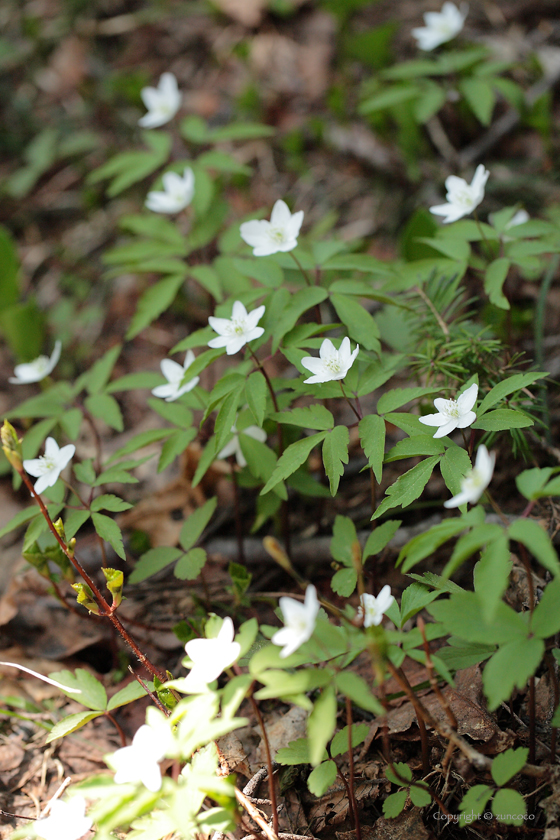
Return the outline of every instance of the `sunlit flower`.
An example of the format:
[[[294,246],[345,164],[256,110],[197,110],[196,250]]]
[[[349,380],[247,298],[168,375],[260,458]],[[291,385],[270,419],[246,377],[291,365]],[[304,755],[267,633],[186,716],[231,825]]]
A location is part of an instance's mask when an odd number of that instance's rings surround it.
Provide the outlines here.
[[[42,493],[45,489],[54,485],[58,479],[61,472],[66,466],[72,458],[75,452],[75,447],[72,443],[60,448],[52,437],[47,437],[45,444],[45,454],[35,459],[23,460],[23,466],[26,472],[39,479],[34,485],[34,489],[37,494]]]
[[[496,456],[494,452],[490,453],[482,443],[478,449],[475,465],[467,475],[461,479],[461,492],[449,500],[444,503],[444,507],[449,508],[458,507],[466,503],[476,503],[488,486],[492,478],[493,474]]]
[[[267,256],[279,252],[287,252],[293,250],[297,245],[297,240],[303,219],[304,214],[302,210],[292,214],[287,205],[283,200],[277,200],[273,207],[270,221],[264,220],[253,220],[243,223],[240,227],[240,234],[243,240],[253,248],[253,256]]]
[[[380,624],[384,615],[394,601],[389,585],[385,585],[381,590],[378,597],[365,593],[360,597],[360,606],[358,611],[359,615],[363,615],[363,626],[368,627]]]
[[[448,203],[431,207],[430,212],[435,215],[446,216],[443,220],[444,224],[453,222],[472,212],[483,201],[485,185],[490,173],[481,163],[476,170],[470,185],[463,179],[453,175],[448,177],[445,182],[447,193],[446,197]]]
[[[439,427],[433,437],[440,438],[449,434],[457,428],[465,428],[471,425],[476,419],[476,413],[472,409],[477,400],[478,386],[475,382],[455,400],[447,400],[439,397],[433,401],[438,413],[423,416],[419,418],[420,422],[426,425]]]
[[[240,435],[246,435],[258,441],[264,443],[267,436],[265,431],[259,427],[252,425],[238,431],[235,425],[230,428],[234,436],[217,455],[217,459],[224,459],[230,456],[235,455],[238,466],[244,468],[247,463],[242,451],[240,443]]]
[[[163,719],[153,724],[145,724],[140,727],[135,734],[131,745],[120,749],[106,758],[107,762],[115,771],[114,781],[118,784],[141,782],[149,791],[156,792],[161,789],[162,779],[159,763],[164,757],[172,742],[172,737],[169,727]]]
[[[15,384],[26,384],[38,382],[42,380],[50,374],[58,362],[61,352],[61,342],[57,340],[50,358],[44,355],[40,356],[31,362],[19,364],[15,366],[14,371],[15,376],[9,378],[9,382]]]
[[[181,95],[178,89],[176,77],[171,72],[165,72],[160,78],[157,88],[151,87],[146,87],[141,90],[141,97],[148,111],[139,121],[139,125],[145,128],[157,128],[169,122],[176,114],[181,104]]]
[[[417,39],[419,48],[425,51],[430,51],[454,38],[462,30],[468,11],[468,5],[463,3],[459,9],[451,2],[445,2],[440,12],[428,12],[423,15],[425,27],[419,27],[412,30],[412,35]]]
[[[194,195],[194,173],[190,167],[185,167],[183,177],[172,171],[164,173],[162,179],[164,191],[149,191],[145,203],[146,207],[156,213],[175,214],[187,207],[191,202]]]
[[[320,606],[317,596],[316,588],[310,584],[306,588],[305,600],[303,604],[295,599],[285,596],[280,598],[279,605],[283,615],[285,626],[276,632],[271,640],[273,644],[284,647],[279,656],[284,659],[297,650],[302,644],[310,639],[313,634]]]
[[[76,796],[67,801],[57,800],[52,802],[49,816],[36,821],[35,826],[36,834],[44,840],[78,840],[92,827],[92,819],[85,815],[86,802],[82,796]]]
[[[162,373],[167,380],[167,384],[159,385],[152,390],[152,394],[157,397],[164,399],[168,402],[174,401],[184,394],[192,390],[199,383],[199,376],[196,376],[190,380],[182,384],[185,374],[189,367],[193,364],[195,357],[192,350],[188,349],[183,366],[172,360],[168,359],[163,359],[160,364]]]
[[[212,316],[208,320],[211,328],[218,333],[218,337],[211,339],[207,345],[212,348],[218,348],[225,347],[227,355],[235,354],[248,342],[258,338],[264,333],[264,328],[256,326],[266,310],[263,304],[248,314],[244,305],[239,301],[234,301],[231,320]]]
[[[347,374],[359,352],[359,344],[351,353],[349,337],[345,337],[342,342],[338,351],[330,339],[324,339],[319,351],[319,357],[305,357],[301,360],[301,364],[314,375],[303,381],[306,383],[321,383],[343,379]]]
[[[188,642],[185,647],[186,653],[193,662],[193,666],[182,685],[182,690],[198,693],[205,691],[208,684],[212,682],[229,666],[238,658],[241,649],[239,643],[233,641],[234,635],[234,627],[231,617],[225,617],[217,637],[210,639],[194,639]]]

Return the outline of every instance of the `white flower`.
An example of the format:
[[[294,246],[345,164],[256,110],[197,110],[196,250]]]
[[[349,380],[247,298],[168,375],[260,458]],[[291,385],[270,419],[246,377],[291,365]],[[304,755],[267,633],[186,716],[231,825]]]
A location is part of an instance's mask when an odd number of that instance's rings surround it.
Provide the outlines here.
[[[119,749],[106,759],[108,763],[116,772],[114,778],[116,784],[141,782],[149,791],[156,792],[161,789],[162,779],[159,763],[164,757],[172,742],[172,736],[166,721],[162,720],[152,725],[144,723],[137,731],[130,746]]]
[[[234,436],[229,442],[217,455],[217,459],[224,459],[232,455],[235,455],[238,466],[244,468],[247,463],[242,451],[239,438],[241,434],[249,436],[258,441],[264,443],[267,436],[264,430],[254,425],[244,428],[238,431],[235,425],[230,428]]]
[[[166,172],[162,177],[164,191],[149,191],[144,205],[153,212],[171,214],[178,213],[190,204],[194,195],[194,173],[190,167],[185,167],[183,177],[174,172]]]
[[[389,608],[394,600],[389,585],[385,585],[382,589],[377,597],[364,593],[360,598],[360,606],[358,610],[358,614],[363,616],[363,626],[367,628],[373,625],[380,625],[383,615]]]
[[[72,458],[75,452],[75,447],[72,443],[60,448],[52,437],[47,437],[45,444],[45,454],[35,459],[23,460],[23,468],[31,475],[39,479],[34,485],[34,489],[37,494],[42,493],[45,489],[54,485],[58,479],[61,472],[66,466]]]
[[[185,374],[194,361],[195,357],[193,351],[188,349],[183,366],[172,360],[168,359],[163,359],[160,364],[162,373],[167,380],[167,384],[157,386],[152,390],[152,394],[157,397],[165,399],[165,401],[170,402],[174,401],[184,394],[192,390],[199,383],[199,376],[196,376],[190,380],[182,384]]]
[[[433,437],[440,438],[449,434],[457,428],[465,428],[471,425],[476,418],[476,413],[472,409],[477,399],[478,391],[478,386],[476,382],[455,400],[447,400],[439,397],[433,401],[438,413],[423,416],[419,418],[420,422],[426,425],[439,427]]]
[[[185,647],[186,653],[193,662],[193,666],[182,685],[182,690],[200,693],[206,690],[208,684],[212,682],[229,666],[238,658],[241,649],[239,643],[233,641],[234,635],[234,627],[231,617],[225,617],[217,637],[210,639],[194,639],[188,642]]]
[[[141,97],[148,111],[139,121],[139,125],[145,128],[157,128],[167,123],[175,116],[181,104],[181,97],[175,76],[169,72],[165,72],[160,78],[157,88],[151,87],[146,87],[141,90]]]
[[[300,230],[304,215],[303,211],[298,211],[292,215],[286,203],[282,200],[277,200],[273,207],[270,221],[264,220],[253,220],[243,223],[240,227],[240,234],[243,240],[253,248],[253,256],[267,256],[279,252],[285,252],[293,250],[297,245],[297,238]]]
[[[317,596],[316,588],[311,584],[306,588],[305,600],[303,604],[295,599],[288,597],[280,598],[279,605],[283,615],[285,626],[274,634],[271,640],[273,644],[284,647],[279,656],[284,659],[298,649],[302,644],[310,639],[314,631],[317,616],[320,606]]]
[[[15,366],[14,371],[15,376],[9,378],[9,382],[15,384],[26,384],[38,382],[42,380],[50,374],[58,362],[61,351],[61,342],[57,340],[50,358],[43,355],[28,363],[22,363]]]
[[[468,11],[468,5],[463,3],[459,10],[452,2],[444,2],[441,12],[428,12],[423,15],[425,26],[413,29],[411,34],[418,40],[418,47],[425,51],[429,51],[452,39],[462,30]]]
[[[504,226],[504,231],[506,231],[512,228],[523,224],[529,221],[530,217],[528,213],[525,209],[521,209],[516,212],[509,222]],[[504,243],[513,241],[515,239],[507,235],[506,236],[505,232],[502,235],[502,239]]]
[[[264,304],[248,314],[244,305],[239,301],[234,301],[231,320],[210,316],[208,320],[212,329],[218,333],[218,337],[210,340],[207,345],[212,348],[226,347],[227,355],[235,354],[248,342],[260,337],[264,332],[264,328],[256,326],[266,310]]]
[[[319,351],[319,358],[313,357],[304,357],[301,361],[302,365],[314,375],[306,379],[303,383],[324,383],[330,381],[343,379],[347,374],[353,363],[359,351],[359,345],[350,353],[350,339],[345,336],[338,351],[330,339],[324,339]]]
[[[477,502],[489,484],[492,478],[496,457],[494,452],[490,453],[482,443],[478,449],[475,465],[472,469],[465,477],[461,479],[461,492],[457,495],[444,503],[444,507],[449,508],[458,507],[468,502],[473,503]]]
[[[448,177],[445,182],[447,192],[446,196],[448,203],[431,207],[429,211],[433,214],[444,216],[443,223],[445,224],[453,222],[472,212],[483,200],[485,185],[490,173],[481,163],[476,170],[470,185],[463,179],[453,175]]]
[[[36,834],[45,840],[78,840],[92,827],[92,819],[85,815],[86,802],[82,796],[76,796],[68,801],[54,800],[51,805],[49,817],[37,820],[35,824]]]

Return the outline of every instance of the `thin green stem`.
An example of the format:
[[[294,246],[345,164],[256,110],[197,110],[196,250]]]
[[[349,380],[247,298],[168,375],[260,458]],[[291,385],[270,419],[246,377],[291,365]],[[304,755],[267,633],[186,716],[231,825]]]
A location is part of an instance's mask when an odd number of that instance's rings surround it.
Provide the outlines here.
[[[301,273],[305,281],[308,286],[312,286],[313,284],[311,280],[299,260],[291,250],[290,255],[295,262]]]
[[[475,222],[483,240],[486,247],[486,252],[487,259],[492,260],[493,256],[492,248],[485,234],[478,216],[476,209],[473,210],[473,214]]]

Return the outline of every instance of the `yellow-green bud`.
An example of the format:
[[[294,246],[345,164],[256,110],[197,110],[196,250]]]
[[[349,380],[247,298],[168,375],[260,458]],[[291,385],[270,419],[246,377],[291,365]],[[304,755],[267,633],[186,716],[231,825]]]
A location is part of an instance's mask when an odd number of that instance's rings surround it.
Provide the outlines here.
[[[98,605],[94,599],[93,593],[88,585],[81,582],[72,584],[72,588],[77,592],[77,602],[84,607],[90,612],[100,616],[100,610]]]
[[[118,607],[122,601],[122,590],[124,582],[124,576],[122,571],[110,568],[103,568],[102,570],[106,580],[106,586],[112,596],[114,608]]]
[[[17,436],[15,429],[6,419],[0,432],[2,443],[2,447],[7,459],[16,471],[22,472],[22,458],[21,441]]]

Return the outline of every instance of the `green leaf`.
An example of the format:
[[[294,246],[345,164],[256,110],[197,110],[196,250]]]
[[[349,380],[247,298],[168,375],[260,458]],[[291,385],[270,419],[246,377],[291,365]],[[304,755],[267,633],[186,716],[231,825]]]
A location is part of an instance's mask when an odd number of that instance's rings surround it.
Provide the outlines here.
[[[273,258],[260,257],[255,259],[234,259],[234,265],[241,274],[246,277],[252,278],[266,286],[272,288],[278,288],[283,282],[284,276],[281,268]]]
[[[378,555],[389,543],[402,523],[398,520],[389,520],[378,526],[370,533],[365,544],[362,557],[364,563],[368,557]]]
[[[102,358],[96,362],[86,375],[86,387],[90,395],[99,394],[108,381],[117,360],[121,352],[122,348],[122,344],[117,344],[105,353]]]
[[[448,234],[441,238],[435,237],[418,237],[417,241],[432,246],[436,251],[453,260],[466,261],[469,259],[471,251],[469,243],[465,239],[457,238],[451,238]]]
[[[128,579],[129,583],[133,584],[138,583],[165,568],[178,559],[182,553],[180,549],[174,547],[162,546],[150,550],[142,555]]]
[[[112,393],[122,391],[142,389],[152,389],[163,382],[160,374],[152,371],[127,374],[109,383],[105,389],[105,393]]]
[[[307,785],[310,792],[317,797],[323,796],[326,792],[335,782],[337,775],[337,766],[334,761],[330,760],[320,764],[312,771],[307,780]]]
[[[159,398],[150,398],[148,401],[148,406],[162,417],[180,428],[185,429],[189,428],[193,421],[193,414],[191,410],[181,403],[175,402],[167,402]]]
[[[81,728],[87,723],[103,714],[103,712],[97,711],[83,712],[70,715],[65,718],[53,726],[46,739],[45,743],[47,744],[57,739],[65,736]]]
[[[337,709],[336,694],[333,687],[329,685],[324,688],[315,703],[307,721],[307,728],[309,743],[310,764],[317,766],[322,760],[325,749],[333,734],[336,724]]]
[[[433,471],[434,467],[441,457],[439,455],[435,455],[426,459],[398,478],[396,482],[388,487],[386,497],[377,509],[372,518],[376,519],[389,509],[399,505],[404,508],[417,499],[423,491]]]
[[[502,257],[490,263],[486,269],[484,285],[486,293],[488,294],[490,302],[501,309],[508,310],[510,306],[509,302],[502,292],[503,285],[508,275],[511,263],[509,259]]]
[[[384,456],[386,427],[384,419],[376,414],[369,414],[362,418],[359,422],[358,426],[361,444],[367,459],[369,467],[373,470],[377,483],[381,482]]]
[[[407,790],[401,790],[388,796],[383,802],[383,813],[385,818],[390,819],[398,817],[404,809],[407,798]]]
[[[335,735],[331,743],[330,750],[330,754],[332,758],[347,752],[349,747],[349,727],[345,726]],[[370,727],[367,723],[352,724],[352,749],[365,741],[368,735]]]
[[[432,798],[427,786],[426,787],[418,785],[411,785],[409,792],[410,798],[413,804],[417,807],[425,807],[431,804]]]
[[[107,706],[108,711],[124,706],[136,700],[147,696],[145,688],[139,683],[133,679],[123,688],[115,693],[109,700]],[[150,690],[153,690],[153,683],[145,683]]]
[[[160,131],[143,131],[142,136],[145,143],[152,149],[148,152],[144,151],[121,152],[106,163],[92,172],[87,179],[89,183],[95,183],[108,178],[113,179],[107,191],[108,196],[112,198],[133,184],[143,179],[165,163],[169,155],[172,140],[171,135]]]
[[[232,437],[232,427],[234,426],[237,415],[238,406],[244,391],[237,389],[226,395],[219,407],[215,423],[216,448],[218,453]]]
[[[509,749],[504,752],[497,755],[492,762],[491,773],[494,781],[500,788],[508,782],[524,767],[527,762],[529,751],[527,748],[522,747],[515,749]]]
[[[531,622],[531,630],[534,635],[543,639],[547,639],[560,631],[560,577],[557,576],[547,585],[541,598],[533,614]]]
[[[458,86],[475,115],[482,124],[486,126],[490,124],[495,101],[495,93],[490,83],[482,79],[478,79],[471,77],[460,80]]]
[[[357,584],[357,574],[355,570],[351,568],[344,568],[337,571],[334,575],[331,581],[331,587],[334,592],[342,597],[347,598],[351,596],[355,589]]]
[[[503,399],[510,394],[525,388],[532,384],[539,379],[549,376],[547,372],[532,372],[523,374],[516,374],[506,379],[494,386],[488,394],[484,398],[478,407],[477,414],[479,418],[491,407]]]
[[[307,459],[312,449],[323,441],[327,433],[323,431],[303,439],[289,446],[278,460],[275,470],[271,477],[261,492],[263,496],[276,486],[280,481],[284,480],[294,473]]]
[[[486,805],[494,792],[493,788],[486,785],[476,785],[467,791],[460,804],[461,811],[461,815],[465,815],[466,819],[461,819],[460,823],[463,827],[466,823],[470,823],[478,819],[478,815],[482,814]]]
[[[245,391],[248,405],[251,412],[256,423],[260,428],[263,424],[266,409],[267,395],[267,387],[264,375],[259,371],[254,371],[248,378],[245,385]]]
[[[504,533],[485,547],[474,570],[475,590],[481,602],[484,616],[486,621],[491,622],[503,594],[507,588],[511,569],[509,542],[506,535]]]
[[[90,517],[90,512],[87,510],[69,510],[66,516],[64,525],[65,527],[65,532],[67,540],[72,539],[82,526]]]
[[[482,644],[504,644],[519,640],[523,641],[527,638],[528,630],[525,620],[510,607],[503,602],[499,603],[494,616],[490,622],[486,621],[479,598],[474,592],[459,592],[452,594],[448,600],[440,600],[428,606],[428,612],[434,617],[436,621],[442,623],[447,633],[470,642]]]
[[[350,296],[334,293],[329,297],[340,319],[346,326],[350,337],[360,345],[375,352],[380,351],[379,330],[374,319],[359,301]]]
[[[310,760],[309,743],[308,738],[299,738],[290,742],[287,747],[280,748],[276,755],[276,761],[283,766],[291,766],[301,764],[309,764]],[[327,758],[326,750],[323,758]]]
[[[113,454],[112,461],[129,454],[133,453],[142,448],[167,437],[172,433],[172,429],[166,428],[158,428],[139,433],[132,438],[122,447]]]
[[[199,539],[210,520],[216,508],[218,500],[216,496],[207,501],[187,518],[181,529],[179,540],[182,548],[186,551],[192,548]]]
[[[531,501],[536,499],[543,495],[541,491],[548,481],[554,470],[550,467],[546,468],[535,468],[524,471],[516,476],[516,485],[518,490],[527,500]]]
[[[177,562],[174,571],[175,577],[181,580],[193,580],[199,575],[207,560],[207,555],[204,549],[199,547],[188,550]]]
[[[91,506],[92,511],[108,510],[114,512],[119,512],[127,510],[133,507],[133,506],[115,495],[109,494],[104,494],[97,497],[92,501]]]
[[[472,468],[472,464],[468,454],[463,448],[453,444],[448,447],[443,457],[440,461],[440,470],[446,486],[453,496],[459,494],[461,487],[461,478],[465,476]]]
[[[115,398],[108,394],[104,393],[99,393],[94,395],[86,397],[84,401],[86,409],[95,417],[103,420],[112,428],[118,431],[123,431],[124,427],[124,422],[120,408]]]
[[[0,531],[0,538],[27,523],[41,514],[41,511],[36,504],[19,511]]]
[[[361,103],[358,109],[360,114],[366,115],[395,106],[413,99],[416,99],[418,95],[418,87],[411,85],[405,85],[403,86],[394,86],[381,92]]]
[[[326,271],[358,271],[366,273],[381,274],[385,275],[390,273],[386,263],[368,254],[337,254],[324,261],[321,267]],[[344,289],[332,288],[337,291],[341,291]],[[348,282],[344,280],[343,282],[344,286]]]
[[[437,389],[424,387],[416,387],[412,388],[400,388],[392,389],[384,393],[377,402],[377,412],[380,414],[386,414],[392,412],[406,404],[421,397],[437,393]]]
[[[524,413],[520,411],[511,409],[498,409],[486,413],[472,424],[472,428],[488,431],[501,431],[514,428],[524,428],[534,425],[534,420]]]
[[[159,281],[145,290],[138,301],[137,308],[126,334],[128,340],[133,338],[162,314],[172,303],[184,281],[187,271],[186,264],[184,273],[174,274]]]
[[[218,274],[212,266],[204,265],[197,265],[188,269],[189,276],[191,276],[207,291],[211,294],[215,301],[219,303],[223,300],[223,294],[220,279]]]
[[[430,590],[425,586],[415,581],[405,589],[402,594],[401,605],[401,626],[412,617],[437,598],[441,594],[436,590]]]
[[[397,442],[385,456],[384,463],[388,463],[406,458],[421,456],[425,456],[445,453],[446,449],[442,440],[424,435],[420,435],[407,438]]]
[[[0,308],[4,309],[17,302],[19,298],[20,286],[19,282],[20,264],[16,243],[10,232],[4,227],[0,225]]]
[[[322,455],[325,472],[329,480],[331,495],[335,496],[338,489],[340,479],[344,473],[344,464],[348,463],[349,432],[347,426],[336,426],[331,432],[327,433],[323,443]]]
[[[483,674],[483,683],[489,710],[494,711],[504,701],[509,699],[515,687],[522,690],[526,685],[528,680],[535,672],[539,666],[544,653],[544,640],[536,638],[520,638],[512,641],[499,648],[486,664]]]
[[[339,562],[350,568],[354,568],[353,559],[354,552],[359,557],[361,552],[354,523],[348,516],[336,515],[333,529],[333,537],[330,544],[330,551],[334,559]]]
[[[450,518],[411,539],[402,549],[397,560],[398,566],[406,557],[406,561],[403,565],[403,572],[407,571],[414,565],[431,554],[445,542],[471,525],[481,525],[484,521],[484,510],[480,506],[471,510],[459,518]]]
[[[297,426],[309,429],[324,431],[331,430],[335,425],[334,417],[330,411],[320,403],[309,406],[276,413],[271,417],[279,422]]]
[[[497,524],[491,523],[484,523],[464,534],[458,541],[454,549],[450,559],[444,568],[442,575],[446,578],[450,577],[463,562],[484,546],[490,544],[499,539],[503,536],[503,528]]]
[[[274,353],[278,348],[285,334],[291,330],[304,312],[311,309],[324,300],[327,296],[327,291],[321,287],[314,286],[303,288],[291,296],[287,305],[278,314],[276,323],[273,330],[273,335],[272,352]]]
[[[114,520],[103,514],[97,513],[93,513],[92,518],[95,529],[97,533],[102,539],[107,541],[112,547],[115,552],[121,559],[126,560],[126,555],[123,544],[122,533],[120,529]]]
[[[502,824],[511,825],[517,825],[521,826],[525,825],[525,819],[527,812],[527,807],[524,799],[522,795],[513,789],[506,788],[498,790],[494,796],[492,803],[492,811],[497,820]]]
[[[170,436],[168,440],[163,445],[157,468],[158,472],[162,472],[167,466],[173,462],[178,455],[182,454],[197,435],[197,430],[194,428],[183,430],[178,430]]]
[[[363,678],[353,671],[337,672],[335,679],[335,684],[338,691],[348,698],[359,707],[376,715],[381,715],[384,713],[381,705],[377,698],[372,694],[372,689]]]
[[[430,84],[422,93],[416,101],[414,107],[415,116],[417,121],[421,123],[425,123],[444,106],[447,99],[447,93],[445,89],[435,84]]]
[[[68,697],[76,701],[89,708],[97,711],[106,709],[107,705],[107,697],[105,689],[99,680],[97,680],[94,676],[84,669],[77,668],[74,674],[68,670],[57,672],[49,673],[48,677],[71,689],[79,689],[81,693],[77,694],[71,691],[67,692],[61,689]]]
[[[554,548],[548,535],[540,525],[535,520],[523,519],[519,518],[509,527],[509,537],[522,543],[535,558],[540,562],[543,567],[557,577],[560,573],[560,565],[557,553]]]

